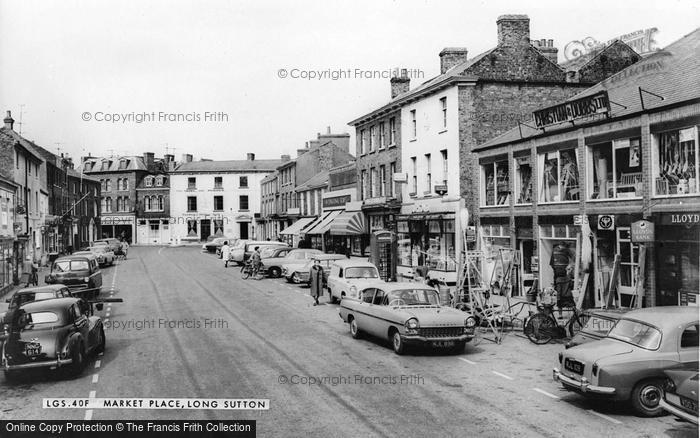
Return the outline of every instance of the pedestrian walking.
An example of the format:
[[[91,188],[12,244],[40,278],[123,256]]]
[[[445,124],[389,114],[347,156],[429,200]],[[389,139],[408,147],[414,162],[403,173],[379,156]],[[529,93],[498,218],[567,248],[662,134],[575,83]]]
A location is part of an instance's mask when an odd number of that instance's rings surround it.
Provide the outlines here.
[[[259,247],[257,246],[256,246],[253,253],[252,252],[251,256],[253,271],[253,277],[257,277],[261,264],[261,255],[259,251]]]
[[[230,255],[230,249],[231,249],[228,243],[228,241],[224,241],[224,243],[221,248],[221,253],[225,268],[226,267],[228,267],[228,263]]]
[[[319,305],[319,298],[323,292],[323,268],[321,265],[319,260],[314,260],[313,265],[310,270],[310,292],[315,301],[313,305],[315,306]]]
[[[122,242],[122,246],[123,258],[124,260],[128,257],[127,256],[129,245],[126,239],[123,239]]]
[[[38,266],[31,260],[31,256],[27,256],[23,264],[23,269],[22,278],[21,282],[25,282],[25,287],[29,287],[31,285],[38,286]]]

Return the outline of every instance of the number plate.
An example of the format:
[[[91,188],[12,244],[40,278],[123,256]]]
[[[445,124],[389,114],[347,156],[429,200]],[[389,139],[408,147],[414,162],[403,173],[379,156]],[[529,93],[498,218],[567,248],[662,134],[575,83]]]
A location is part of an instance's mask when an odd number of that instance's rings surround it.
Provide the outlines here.
[[[680,401],[681,406],[682,406],[696,413],[697,415],[698,411],[698,404],[692,400],[685,398],[681,398]]]
[[[580,362],[573,360],[567,358],[566,360],[565,358],[564,366],[566,370],[571,371],[578,374],[583,374],[584,366],[584,364]]]
[[[432,342],[433,347],[443,348],[448,347],[454,347],[455,344],[454,341],[436,341]]]
[[[37,356],[41,354],[41,345],[37,343],[30,343],[32,344],[27,344],[25,348],[25,355],[29,357],[33,357]]]

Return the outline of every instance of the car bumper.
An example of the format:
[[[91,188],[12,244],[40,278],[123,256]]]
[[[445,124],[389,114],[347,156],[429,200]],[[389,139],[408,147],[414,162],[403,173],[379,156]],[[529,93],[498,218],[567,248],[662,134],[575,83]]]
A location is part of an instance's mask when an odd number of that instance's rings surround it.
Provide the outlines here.
[[[677,417],[681,418],[694,424],[698,426],[698,418],[697,414],[692,413],[685,410],[675,405],[669,403],[664,399],[659,400],[659,405],[665,410],[669,412],[673,415]]]
[[[49,368],[53,369],[68,365],[72,363],[72,358],[66,359],[60,359],[37,362],[33,362],[21,364],[10,365],[5,361],[2,368],[6,371],[23,370],[27,369],[40,368]]]
[[[613,395],[616,393],[616,389],[612,387],[595,386],[584,380],[580,381],[567,376],[561,372],[558,368],[553,368],[553,379],[561,383],[566,387],[579,391],[583,393],[588,393],[604,395]]]
[[[462,335],[458,336],[442,337],[428,337],[417,335],[406,335],[402,336],[403,340],[408,344],[431,344],[437,342],[452,342],[456,343],[467,342],[474,338],[474,334],[467,334]]]

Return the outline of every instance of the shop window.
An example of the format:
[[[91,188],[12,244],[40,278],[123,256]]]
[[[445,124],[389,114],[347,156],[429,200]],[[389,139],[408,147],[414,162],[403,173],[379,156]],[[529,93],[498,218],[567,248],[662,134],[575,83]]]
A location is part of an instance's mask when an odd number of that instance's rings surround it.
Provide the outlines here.
[[[539,203],[575,201],[579,199],[579,176],[576,149],[570,149],[538,154],[538,166],[540,174]]]
[[[653,149],[655,157],[652,164],[653,168],[652,173],[655,177],[653,187],[653,193],[657,196],[674,196],[700,192],[697,174],[699,153],[697,127],[683,129],[664,132],[653,136],[654,145]]]
[[[198,236],[197,229],[197,221],[194,219],[188,219],[187,222],[188,232],[188,236],[191,237],[196,237]]]
[[[530,156],[526,157],[519,157],[514,159],[515,169],[515,186],[516,204],[528,204],[532,203],[532,167],[530,161]]]
[[[482,200],[482,205],[488,206],[499,205],[507,205],[509,198],[509,187],[508,166],[507,161],[496,162],[482,165],[482,192],[481,196]]]
[[[589,199],[616,199],[642,196],[642,188],[643,187],[641,145],[639,137],[634,139],[624,139],[595,145],[588,147],[588,168],[593,171],[589,173],[588,184]]]
[[[215,219],[211,222],[213,222],[214,232],[215,235],[223,235],[223,219]]]
[[[621,288],[620,292],[627,294],[634,294],[637,282],[637,278],[639,270],[639,245],[631,241],[630,229],[625,227],[617,228],[617,252],[620,256],[619,284]]]
[[[433,270],[454,271],[456,267],[454,220],[450,219],[443,220],[435,219],[431,220],[405,220],[397,221],[398,255],[398,265],[410,267],[424,266]]]

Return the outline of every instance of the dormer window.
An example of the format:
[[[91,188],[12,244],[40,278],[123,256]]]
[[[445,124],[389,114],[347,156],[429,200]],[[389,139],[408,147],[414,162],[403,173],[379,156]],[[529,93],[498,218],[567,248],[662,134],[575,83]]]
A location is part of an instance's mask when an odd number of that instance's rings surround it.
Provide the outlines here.
[[[160,176],[158,176],[155,181],[157,187],[158,186],[162,186],[164,182],[164,177]]]
[[[146,177],[145,180],[145,186],[148,187],[152,187],[153,185],[154,178],[152,177]]]
[[[102,161],[101,170],[104,171],[108,170],[109,166],[110,163],[107,161]]]

